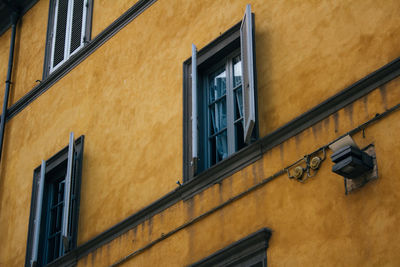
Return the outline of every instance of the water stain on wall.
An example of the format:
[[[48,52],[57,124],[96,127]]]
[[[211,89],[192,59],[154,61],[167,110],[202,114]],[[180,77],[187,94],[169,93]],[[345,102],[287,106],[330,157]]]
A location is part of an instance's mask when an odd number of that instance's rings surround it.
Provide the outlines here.
[[[339,113],[337,112],[333,114],[334,122],[334,126],[335,132],[336,134],[339,130]]]
[[[253,184],[257,184],[259,178],[258,169],[256,165],[260,165],[256,163],[252,165],[252,170],[253,180]]]
[[[355,124],[353,122],[353,112],[354,106],[353,108],[353,103],[351,103],[345,107],[344,110],[349,119],[350,123],[350,125],[351,125]]]
[[[148,220],[148,234],[150,240],[151,238],[153,227],[153,217],[150,217]]]
[[[300,135],[301,133],[298,134],[294,136],[295,140],[296,151],[300,151],[301,144],[301,140]]]
[[[217,185],[218,188],[219,200],[221,204],[223,201],[223,181],[219,182]]]
[[[381,95],[382,99],[382,101],[384,105],[385,110],[389,109],[388,108],[387,101],[387,94],[386,85],[381,85],[383,86],[379,87],[379,91]]]
[[[257,164],[258,166],[258,171],[259,179],[258,179],[259,181],[263,180],[265,176],[264,171],[264,164],[263,166],[262,161],[261,161]]]
[[[318,137],[318,133],[321,132],[322,128],[322,124],[320,122],[312,126],[312,132],[315,139],[319,138]]]
[[[188,235],[188,250],[192,252],[195,251],[197,246],[195,245],[197,244],[195,240],[196,236],[196,232],[195,227],[192,227],[190,226],[185,228]],[[186,201],[185,200],[186,211],[187,221],[188,221],[194,217],[194,202],[193,198],[191,198]],[[189,259],[191,258],[191,254],[190,253],[186,255],[190,258]],[[190,261],[191,260],[187,261],[190,262]]]
[[[364,111],[365,111],[367,119],[369,117],[368,104],[368,95],[365,95],[363,98]]]
[[[96,259],[97,249],[95,250],[91,253],[91,260],[92,266],[96,266],[95,263],[96,263]]]
[[[282,143],[279,145],[280,151],[280,156],[281,162],[284,162],[284,143]],[[296,136],[296,145],[297,143],[297,134]]]
[[[330,121],[330,116],[328,117],[327,118],[323,120],[324,124],[324,129],[325,131],[329,131]]]

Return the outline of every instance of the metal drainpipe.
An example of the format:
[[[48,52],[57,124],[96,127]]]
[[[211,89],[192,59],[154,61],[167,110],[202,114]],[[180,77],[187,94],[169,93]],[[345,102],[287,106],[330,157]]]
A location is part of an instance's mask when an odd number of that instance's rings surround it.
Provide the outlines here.
[[[11,16],[12,30],[10,44],[9,58],[8,67],[7,77],[5,83],[6,83],[5,90],[3,106],[0,125],[0,162],[1,160],[2,152],[3,148],[3,144],[5,125],[6,116],[8,104],[9,92],[10,87],[11,83],[11,79],[13,63],[14,51],[15,43],[16,27],[18,19],[18,15],[17,12],[13,11],[10,16]]]

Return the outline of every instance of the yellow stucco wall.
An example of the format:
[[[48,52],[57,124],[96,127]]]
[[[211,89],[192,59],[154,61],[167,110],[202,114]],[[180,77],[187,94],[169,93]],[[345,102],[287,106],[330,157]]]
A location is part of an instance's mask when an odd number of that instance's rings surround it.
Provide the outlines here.
[[[42,80],[44,60],[44,53],[46,42],[46,36],[48,19],[49,5],[49,0],[40,0],[25,14],[19,22],[17,29],[14,66],[13,85],[10,96],[10,104],[14,103],[31,90],[37,85],[37,80]],[[99,0],[93,0],[93,7],[92,30],[92,39],[108,26],[124,12],[138,1],[128,0],[109,1]],[[3,81],[6,78],[11,28],[6,33],[0,36],[0,58],[2,63],[0,67],[0,73]],[[3,98],[3,90],[1,96]]]
[[[11,31],[7,31],[1,36],[0,37],[0,56],[2,64],[0,66],[0,78],[2,82],[2,86],[6,86],[5,85],[4,80],[5,82],[7,75],[8,60],[9,50],[10,43]],[[4,98],[4,87],[2,87],[2,90],[0,90],[0,96],[2,100]]]
[[[43,0],[37,2],[23,17],[18,23],[16,33],[16,37],[13,72],[12,79],[13,84],[10,91],[10,96],[9,103],[13,104],[37,85],[37,80],[42,80],[44,57],[44,52],[46,40],[46,35],[48,16],[48,10],[49,4],[48,0]],[[0,35],[0,42],[5,42],[8,46],[1,49],[2,53],[6,52],[5,56],[0,58],[4,69],[1,73],[6,77],[10,37],[11,33],[11,29],[9,29],[6,34]],[[2,88],[2,94],[4,94],[4,89]]]
[[[376,1],[283,1],[210,1],[183,1],[159,0],[151,6],[15,117],[7,125],[0,180],[0,236],[9,242],[0,251],[0,265],[21,266],[24,262],[29,214],[33,171],[43,159],[49,158],[67,144],[69,132],[74,131],[76,136],[85,135],[85,144],[78,240],[78,245],[85,242],[174,189],[182,174],[182,63],[190,56],[191,42],[201,48],[242,19],[246,2],[250,2],[255,15],[260,137],[265,135],[400,55],[399,2],[394,0],[382,4]],[[303,185],[281,178],[268,184],[254,194],[229,206],[221,213],[214,215],[145,252],[128,264],[146,262],[150,256],[154,262],[167,252],[180,252],[170,259],[171,263],[186,264],[195,261],[264,226],[275,229],[268,252],[269,263],[291,265],[290,259],[306,265],[315,257],[313,249],[325,249],[332,260],[341,264],[339,256],[348,251],[348,259],[360,264],[368,245],[377,252],[379,242],[370,245],[363,237],[364,232],[354,227],[365,220],[373,224],[375,217],[385,218],[381,227],[399,217],[390,198],[379,203],[380,194],[398,197],[393,188],[395,165],[390,165],[392,155],[384,154],[381,158],[378,151],[379,168],[390,173],[356,194],[345,198],[342,180],[331,173],[329,162],[310,183]],[[192,216],[250,185],[247,181],[254,181],[275,172],[277,166],[284,166],[390,106],[400,99],[398,92],[388,88],[376,90],[371,95],[338,113],[338,119],[331,118],[265,154],[262,160],[223,181],[222,198],[215,186],[194,198],[192,202],[178,203],[137,232],[138,240],[134,245],[118,245],[120,239],[132,240],[130,236],[122,237],[79,263],[84,266],[91,262],[98,267],[100,254],[111,263],[158,236],[167,229],[172,229]],[[42,74],[49,1],[41,0],[24,17],[20,29],[11,102],[15,102],[33,87]],[[136,1],[121,1],[119,5],[94,0],[93,38]],[[392,116],[367,130],[368,139],[356,138],[363,143],[376,142],[377,149],[385,151],[392,141],[383,137],[384,131],[396,115]],[[5,76],[8,54],[9,31],[0,37],[0,78]],[[253,225],[248,225],[242,218],[255,218],[257,210],[264,213]],[[321,244],[325,240],[337,248],[338,253],[331,252]],[[387,261],[395,258],[395,245],[388,248]],[[205,232],[221,237],[212,241],[201,236]],[[227,225],[223,232],[210,226],[222,222]],[[361,246],[355,258],[351,248],[354,244]],[[350,219],[344,227],[337,218]],[[389,129],[394,138],[398,124]],[[380,238],[378,228],[373,228],[374,237]],[[377,204],[390,206],[382,212]],[[331,227],[340,233],[338,237],[332,235]],[[296,256],[286,257],[285,248]],[[357,214],[357,208],[363,208],[362,214]],[[363,209],[365,201],[371,205]],[[303,208],[305,216],[298,215]],[[317,230],[314,224],[323,225]],[[296,220],[303,220],[298,227]],[[391,86],[398,86],[397,80]],[[379,212],[388,213],[382,217]]]
[[[136,3],[139,1],[137,0],[120,0],[116,1],[102,0],[93,0],[93,15],[92,36],[93,39],[96,36],[113,22],[126,11]]]
[[[145,246],[239,194],[297,160],[305,154],[310,153],[371,118],[400,102],[400,78],[373,92],[263,155],[262,159],[188,200],[180,202],[146,221],[80,260],[77,266],[109,266],[134,253],[134,257],[122,262],[121,266],[158,266],[162,262],[162,266],[185,266],[201,259],[264,227],[272,228],[272,236],[267,250],[268,266],[398,266],[400,262],[398,255],[399,245],[397,241],[400,237],[396,224],[400,217],[398,205],[399,194],[397,189],[400,185],[396,175],[400,168],[392,159],[400,156],[399,144],[393,141],[398,139],[400,110],[366,128],[364,138],[361,131],[352,137],[361,148],[374,143],[378,165],[379,178],[346,196],[342,177],[332,173],[331,151],[327,150],[327,158],[316,175],[304,184],[288,179],[287,175],[282,175],[249,194],[198,221],[147,249],[141,250]]]

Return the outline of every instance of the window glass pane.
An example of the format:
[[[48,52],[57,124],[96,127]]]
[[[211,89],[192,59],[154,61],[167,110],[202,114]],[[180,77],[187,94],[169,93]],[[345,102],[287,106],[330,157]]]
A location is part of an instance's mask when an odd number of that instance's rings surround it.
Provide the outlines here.
[[[210,142],[210,164],[213,165],[220,161],[224,159],[228,156],[227,137],[227,131],[225,130],[219,134],[209,138]]]
[[[66,31],[67,20],[68,8],[68,0],[59,0],[58,3],[56,27],[55,35],[54,54],[54,58],[53,67],[60,63],[60,62],[64,60],[65,43]]]
[[[64,192],[64,188],[65,182],[64,178],[65,172],[62,172],[58,178],[53,180],[49,185],[50,192],[49,199],[50,207],[50,211],[48,215],[47,238],[47,245],[46,243],[47,251],[47,256],[44,263],[48,263],[62,255],[61,236],[61,230],[64,202],[63,204]]]
[[[212,102],[226,94],[226,73],[225,68],[223,68],[213,73],[209,76],[209,101]]]
[[[238,57],[233,58],[233,86],[235,87],[241,84],[242,82],[242,69],[240,56],[236,56]]]
[[[228,156],[227,139],[227,131],[225,131],[220,134],[216,136],[217,162],[218,162],[224,159]]]
[[[211,115],[210,122],[210,127],[211,127],[210,131],[210,135],[212,135],[220,131],[225,128],[226,128],[227,124],[226,103],[226,98],[224,97],[215,103],[210,105],[209,110],[210,108],[210,117]]]
[[[235,103],[235,117],[234,119],[236,120],[243,117],[243,103],[242,92],[242,88],[241,86],[237,88],[234,93],[235,97],[234,101]]]

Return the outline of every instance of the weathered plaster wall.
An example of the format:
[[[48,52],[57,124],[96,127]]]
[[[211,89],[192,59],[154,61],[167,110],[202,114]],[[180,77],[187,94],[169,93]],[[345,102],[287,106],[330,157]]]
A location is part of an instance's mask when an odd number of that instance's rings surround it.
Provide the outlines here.
[[[128,37],[151,46],[156,42],[171,53],[181,51],[183,60],[190,56],[190,43],[194,42],[201,48],[241,19],[245,4],[250,2],[256,15],[257,65],[259,79],[259,99],[260,134],[264,135],[320,102],[316,94],[330,96],[395,58],[399,55],[399,25],[400,18],[396,15],[400,8],[398,1],[390,0],[383,4],[375,1],[338,1],[334,3],[327,1],[286,1],[272,2],[267,4],[263,1],[236,1],[232,3],[228,1],[168,1],[160,0],[142,15],[149,18],[147,24],[139,26],[146,35],[152,34],[145,42],[140,32]],[[20,28],[20,42],[16,57],[17,68],[11,102],[15,102],[36,85],[36,80],[42,77],[49,0],[41,0],[23,18],[23,22]],[[92,36],[93,38],[136,2],[127,0],[115,2],[100,0],[94,0]],[[288,113],[276,112],[283,103],[288,107]],[[0,36],[1,42],[8,42],[7,33]],[[6,62],[8,55],[1,57]],[[169,58],[162,58],[163,62]]]
[[[139,1],[137,0],[120,0],[116,1],[102,0],[93,0],[93,15],[92,34],[92,38],[96,37],[96,36],[113,22],[126,11],[136,3]]]
[[[9,104],[13,104],[37,85],[36,80],[41,80],[43,74],[44,54],[48,17],[49,0],[40,0],[19,20],[17,27],[12,81],[13,83],[10,92]],[[10,40],[11,29],[9,29],[6,35],[0,36],[0,40],[7,43],[7,47],[4,47],[7,51],[4,57],[0,57],[0,61],[5,68],[7,68],[9,44]],[[7,69],[5,69],[4,76],[6,78]],[[4,89],[2,89],[2,94],[4,94]],[[1,50],[3,52],[3,46]]]
[[[260,135],[262,136],[319,103],[323,99],[333,95],[383,65],[399,56],[400,50],[398,46],[400,29],[399,25],[400,19],[396,14],[400,8],[400,1],[391,1],[383,3],[375,1],[279,1],[268,4],[263,3],[254,3],[254,9],[256,20],[257,69],[259,78],[259,99]],[[286,112],[277,112],[283,105]]]
[[[49,8],[49,0],[41,0],[36,3],[22,18],[19,22],[17,30],[17,36],[16,40],[13,82],[13,85],[10,96],[10,104],[14,103],[31,90],[37,85],[36,80],[42,80],[44,60]],[[92,39],[103,30],[128,9],[138,1],[128,0],[109,1],[99,0],[94,0],[94,6],[92,24]],[[11,30],[10,29],[0,37],[0,59],[2,63],[0,67],[0,74],[5,76],[0,81],[6,80],[7,67],[10,37]]]
[[[397,266],[400,262],[398,255],[399,245],[397,241],[400,237],[395,222],[400,219],[398,203],[400,196],[396,188],[400,185],[396,175],[400,168],[391,158],[400,156],[400,145],[392,140],[398,139],[400,113],[398,111],[367,128],[363,137],[361,132],[352,137],[362,147],[374,143],[378,162],[379,179],[346,196],[342,177],[331,172],[332,163],[329,158],[331,151],[326,152],[328,157],[322,164],[316,176],[301,184],[283,175],[268,183],[253,192],[167,238],[124,262],[123,266],[157,266],[161,262],[166,266],[184,266],[197,261],[264,227],[268,227],[274,230],[267,253],[269,266]],[[153,217],[80,260],[77,266],[109,266],[191,220],[230,199],[300,158],[371,118],[400,102],[400,78],[380,88],[363,98],[265,154],[262,159],[188,200],[180,203]]]
[[[47,159],[67,144],[69,131],[74,131],[76,136],[86,134],[85,144],[78,244],[83,243],[174,189],[182,173],[182,62],[190,56],[190,44],[195,43],[200,49],[242,19],[246,1],[181,1],[159,0],[9,122],[7,127],[0,181],[0,236],[9,242],[0,250],[0,265],[20,267],[24,263],[33,171],[43,159]],[[260,129],[261,137],[390,61],[399,56],[399,2],[394,0],[381,4],[376,1],[343,1],[333,4],[317,1],[299,2],[291,1],[269,2],[250,0],[255,15]],[[397,193],[393,189],[396,167],[388,158],[380,165],[388,172],[378,181],[353,196],[344,198],[342,181],[330,173],[329,162],[307,186],[280,178],[248,198],[261,198],[250,207],[245,206],[246,201],[235,203],[225,211],[193,227],[193,233],[183,231],[172,238],[183,242],[166,242],[150,252],[155,262],[164,251],[175,249],[186,257],[170,257],[177,263],[190,263],[264,226],[279,230],[279,234],[274,233],[269,252],[275,254],[276,264],[298,258],[306,264],[315,242],[320,245],[326,236],[341,253],[340,241],[350,237],[357,223],[367,220],[370,226],[379,214],[378,203],[387,205],[381,224],[384,229],[392,229],[387,224],[399,216],[395,209]],[[214,187],[194,198],[194,209],[184,202],[159,215],[140,232],[151,228],[151,237],[140,234],[134,246],[109,245],[111,261],[146,243],[152,237],[160,236],[164,229],[172,229],[198,212],[246,187],[249,183],[268,175],[332,139],[399,100],[398,92],[388,87],[374,93],[265,155],[262,161],[241,171],[223,183],[222,194]],[[29,91],[42,72],[48,8],[48,1],[42,0],[29,11],[21,27],[13,102]],[[376,124],[363,142],[377,141],[378,161],[393,155],[381,152],[393,147],[392,140],[381,135],[388,133],[395,137],[398,131],[396,123],[388,132],[385,127],[395,119],[391,118]],[[111,5],[100,1],[94,5],[94,35],[107,26],[101,19],[111,20],[124,10],[128,2],[103,11],[100,4]],[[331,227],[316,229],[309,224],[320,222],[330,208],[335,211],[325,217],[333,219],[332,227],[342,235],[335,240],[334,231],[326,232]],[[0,37],[0,56],[1,62],[7,62],[9,37],[7,33]],[[344,247],[352,254],[351,245],[367,242],[360,230]],[[339,229],[336,217],[343,216],[342,209],[349,210],[349,224]],[[210,226],[222,221],[228,226],[221,234]],[[256,208],[266,213],[246,227],[247,218],[256,218]],[[220,241],[200,237],[208,232],[221,235]],[[381,241],[374,228],[372,233],[379,239],[372,247],[376,252]],[[297,257],[285,257],[285,247]],[[393,259],[392,251],[395,245],[388,248],[388,259]],[[369,204],[361,214],[355,214],[365,203]],[[369,244],[364,243],[358,252],[363,254]],[[336,200],[337,204],[325,200],[327,195]],[[0,77],[4,76],[4,66],[0,66]],[[31,36],[30,30],[35,30],[38,36]],[[353,258],[348,260],[360,261],[362,256]],[[133,261],[144,261],[145,257],[139,257]],[[296,220],[304,220],[298,228]],[[302,208],[306,216],[299,215]],[[309,234],[311,239],[301,239]],[[389,196],[379,202],[383,195]]]
[[[0,57],[1,61],[0,68],[0,79],[1,83],[0,86],[1,90],[0,91],[1,103],[3,102],[4,94],[5,82],[7,75],[8,59],[10,44],[11,32],[12,31],[8,30],[1,36],[0,37]]]

